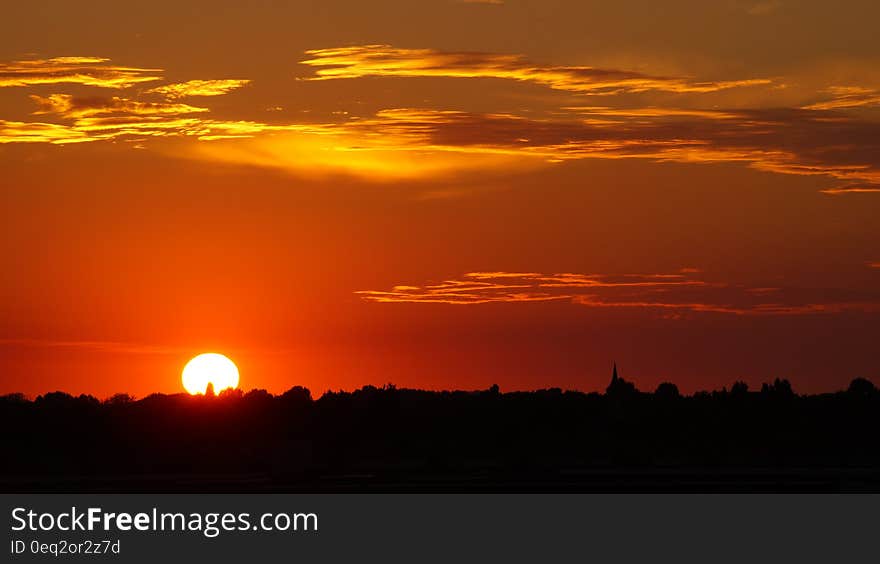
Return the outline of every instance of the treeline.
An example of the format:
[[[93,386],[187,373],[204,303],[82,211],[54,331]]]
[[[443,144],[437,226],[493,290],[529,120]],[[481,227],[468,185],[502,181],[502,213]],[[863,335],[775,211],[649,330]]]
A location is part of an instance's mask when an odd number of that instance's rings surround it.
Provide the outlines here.
[[[263,389],[255,389],[245,392],[240,389],[226,389],[215,395],[210,385],[207,396],[191,396],[187,394],[170,394],[154,393],[140,400],[127,393],[118,393],[102,400],[86,393],[76,396],[61,391],[57,391],[38,396],[32,400],[22,393],[0,394],[0,406],[30,403],[41,405],[53,405],[68,404],[120,406],[140,401],[156,402],[169,398],[182,398],[191,397],[195,400],[217,398],[227,401],[254,401],[258,402],[274,399],[292,403],[313,402],[311,391],[303,386],[295,386],[279,395],[274,395]],[[603,394],[596,392],[584,392],[551,388],[533,391],[508,392],[507,395],[534,395],[541,398],[547,395],[588,396],[592,397],[653,396],[657,398],[671,398],[690,397],[695,399],[734,397],[757,393],[763,396],[782,397],[810,397],[797,395],[788,379],[777,379],[770,383],[762,383],[760,390],[750,390],[748,384],[742,381],[734,382],[729,391],[727,387],[713,391],[698,391],[690,396],[683,396],[673,382],[661,382],[652,393],[640,391],[632,382],[614,377]],[[322,397],[327,398],[364,396],[384,393],[395,394],[436,395],[442,397],[460,397],[501,394],[499,386],[495,385],[486,390],[466,391],[436,391],[412,389],[398,389],[393,383],[380,387],[369,385],[352,392],[328,390]],[[846,394],[850,396],[869,397],[880,392],[873,382],[865,378],[854,378],[845,390],[817,395],[812,397],[828,397]]]
[[[842,392],[799,396],[786,380],[777,380],[753,391],[741,382],[728,389],[683,396],[672,383],[663,383],[652,393],[641,392],[631,383],[616,377],[603,394],[554,389],[501,393],[497,385],[482,391],[430,391],[368,386],[353,392],[327,392],[315,401],[308,390],[297,386],[278,396],[259,389],[247,392],[228,390],[215,397],[155,394],[138,400],[120,394],[106,400],[54,392],[30,400],[17,394],[0,397],[0,427],[5,451],[0,484],[5,490],[24,488],[113,489],[159,488],[203,489],[214,480],[226,489],[326,489],[327,484],[407,484],[430,491],[439,483],[470,484],[506,484],[515,491],[523,484],[585,484],[598,475],[620,476],[622,472],[648,472],[654,481],[683,472],[702,475],[724,472],[773,472],[777,479],[822,470],[824,476],[850,476],[854,471],[870,488],[880,488],[880,393],[869,380],[857,378]]]

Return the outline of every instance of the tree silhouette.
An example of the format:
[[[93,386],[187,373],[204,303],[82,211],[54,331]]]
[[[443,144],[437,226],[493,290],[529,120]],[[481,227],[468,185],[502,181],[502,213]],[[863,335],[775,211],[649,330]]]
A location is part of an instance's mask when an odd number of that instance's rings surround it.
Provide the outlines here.
[[[744,398],[748,393],[749,388],[747,383],[743,381],[736,381],[732,386],[730,392],[730,396],[738,398]]]
[[[679,398],[680,394],[678,388],[675,384],[668,382],[663,382],[659,384],[654,393],[655,396],[659,398],[668,399]]]
[[[130,403],[134,400],[133,396],[125,393],[117,393],[110,397],[103,402],[108,405],[121,406]]]
[[[870,397],[876,395],[878,390],[872,382],[864,378],[859,377],[852,380],[847,390],[848,393],[854,396],[861,397]]]
[[[790,382],[786,379],[782,379],[776,378],[772,384],[766,383],[762,384],[761,393],[763,395],[781,399],[791,398],[795,396]]]

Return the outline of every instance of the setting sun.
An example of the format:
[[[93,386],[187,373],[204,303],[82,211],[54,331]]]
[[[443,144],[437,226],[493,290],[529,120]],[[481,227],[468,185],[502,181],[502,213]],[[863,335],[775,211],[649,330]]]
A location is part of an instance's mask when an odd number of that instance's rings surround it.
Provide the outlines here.
[[[217,393],[225,389],[237,387],[239,382],[239,373],[235,364],[227,357],[221,354],[213,353],[205,353],[192,358],[185,366],[182,373],[182,383],[187,392],[191,394],[204,394],[209,383],[213,384],[213,389]]]

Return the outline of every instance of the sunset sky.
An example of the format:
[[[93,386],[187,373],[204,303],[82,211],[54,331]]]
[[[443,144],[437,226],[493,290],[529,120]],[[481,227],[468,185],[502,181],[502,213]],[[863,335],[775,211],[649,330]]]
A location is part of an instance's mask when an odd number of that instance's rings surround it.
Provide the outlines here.
[[[880,44],[877,38],[880,4],[873,1],[453,1],[175,2],[21,2],[5,5],[0,50],[0,171],[3,275],[0,284],[0,393],[63,391],[95,394],[181,392],[180,371],[200,351],[223,352],[239,365],[242,388],[352,389],[367,384],[431,388],[604,389],[615,359],[623,376],[647,391],[666,379],[688,392],[787,377],[798,392],[837,390],[858,375],[880,383]]]

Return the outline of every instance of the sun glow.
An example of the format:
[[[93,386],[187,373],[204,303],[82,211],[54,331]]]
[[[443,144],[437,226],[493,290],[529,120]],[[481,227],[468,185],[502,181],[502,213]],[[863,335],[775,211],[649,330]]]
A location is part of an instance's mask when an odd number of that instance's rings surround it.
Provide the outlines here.
[[[182,373],[182,383],[187,392],[191,394],[204,394],[209,383],[213,384],[213,389],[217,393],[225,389],[237,387],[239,382],[239,373],[235,364],[227,357],[221,354],[213,353],[205,353],[192,358],[185,366]]]

